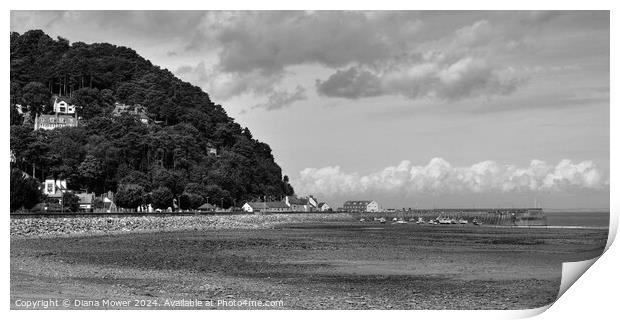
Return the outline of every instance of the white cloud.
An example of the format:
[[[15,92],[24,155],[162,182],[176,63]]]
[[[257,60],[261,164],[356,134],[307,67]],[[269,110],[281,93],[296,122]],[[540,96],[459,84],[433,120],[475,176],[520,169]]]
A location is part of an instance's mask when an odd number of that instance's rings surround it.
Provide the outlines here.
[[[331,97],[356,98],[385,95],[401,95],[411,99],[426,98],[436,98],[444,100],[456,100],[473,96],[483,96],[504,95],[514,92],[524,79],[515,76],[512,69],[488,65],[486,59],[466,56],[454,61],[446,61],[441,54],[438,59],[434,55],[430,61],[423,61],[419,63],[400,64],[391,66],[387,69],[374,71],[370,69],[356,66],[343,71],[339,70],[324,81],[317,80],[316,85],[319,94]]]
[[[297,193],[304,194],[352,196],[366,194],[382,195],[413,194],[456,194],[479,193],[525,192],[531,191],[562,192],[578,190],[598,190],[606,188],[609,183],[599,168],[591,161],[584,161],[576,163],[566,159],[561,161],[555,166],[539,160],[534,160],[526,167],[518,167],[514,165],[501,165],[493,161],[483,161],[467,167],[455,167],[442,158],[432,158],[428,164],[421,166],[415,166],[409,161],[403,161],[396,166],[388,167],[380,171],[366,175],[343,172],[339,166],[331,166],[320,168],[307,168],[301,171],[299,179],[292,181]]]
[[[306,99],[305,88],[298,85],[292,93],[287,90],[280,90],[272,92],[265,103],[254,105],[253,109],[257,108],[261,108],[267,110],[275,110],[287,107],[298,101]]]

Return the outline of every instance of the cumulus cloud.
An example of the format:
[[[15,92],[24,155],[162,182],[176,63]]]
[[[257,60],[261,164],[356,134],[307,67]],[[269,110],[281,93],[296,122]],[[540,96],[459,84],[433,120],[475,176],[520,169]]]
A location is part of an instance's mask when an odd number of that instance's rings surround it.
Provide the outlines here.
[[[266,102],[262,104],[255,105],[252,109],[260,108],[268,110],[275,110],[290,106],[292,104],[297,101],[304,100],[307,98],[305,94],[305,87],[297,86],[294,92],[290,92],[286,90],[282,90],[276,91],[270,94]]]
[[[295,189],[302,194],[333,195],[350,196],[366,194],[448,194],[526,192],[530,191],[561,192],[573,190],[598,190],[606,188],[609,182],[598,167],[591,160],[575,163],[570,160],[562,160],[555,166],[539,160],[533,160],[526,168],[513,165],[501,165],[493,161],[483,161],[467,167],[455,167],[442,158],[433,158],[428,164],[420,166],[413,165],[410,161],[403,161],[397,165],[388,167],[380,171],[365,175],[343,172],[339,166],[331,166],[320,168],[307,168],[301,171],[299,178],[293,182]]]
[[[201,45],[208,46],[214,41],[222,46],[219,63],[222,70],[228,72],[246,72],[257,69],[278,72],[288,66],[309,63],[315,63],[331,67],[339,67],[352,62],[372,63],[391,55],[400,47],[400,51],[411,47],[410,41],[413,36],[418,33],[422,24],[413,12],[384,12],[336,11],[313,12],[291,11],[246,11],[240,12],[210,13],[200,29],[209,34],[197,37],[189,48],[197,48]]]
[[[338,70],[326,79],[316,81],[317,92],[323,96],[355,99],[363,97],[386,95],[400,95],[412,99],[424,98],[454,100],[475,96],[484,96],[505,95],[514,92],[526,79],[515,74],[514,69],[491,62],[489,51],[498,50],[507,41],[488,20],[479,20],[471,24],[457,29],[451,34],[437,40],[422,44],[415,48],[416,52],[386,58],[381,64],[367,65],[357,64],[345,70]]]
[[[279,83],[284,75],[283,73],[266,73],[259,70],[237,74],[222,72],[213,66],[209,67],[202,61],[195,66],[184,65],[175,70],[175,74],[185,80],[202,87],[213,96],[219,99],[228,99],[235,96],[246,93],[250,93],[259,95],[274,94],[276,90],[276,84]]]
[[[455,100],[472,96],[482,96],[505,95],[513,92],[525,79],[514,76],[509,68],[495,68],[491,66],[483,59],[470,57],[466,57],[453,62],[425,61],[407,66],[403,65],[384,70],[374,71],[357,66],[348,69],[344,71],[339,70],[324,81],[317,80],[316,85],[318,94],[331,97],[355,98],[384,95],[401,95],[411,99],[424,98],[436,98],[450,100]]]
[[[344,11],[311,12],[295,11],[246,11],[240,12],[229,11],[225,12],[206,12],[186,48],[188,53],[217,48],[217,60],[211,69],[213,75],[206,86],[216,98],[226,99],[239,94],[249,93],[269,95],[268,99],[275,103],[283,99],[282,92],[276,89],[287,74],[287,68],[293,66],[315,64],[330,68],[340,67],[354,62],[366,65],[379,63],[387,57],[411,49],[413,44],[410,40],[420,29],[422,24],[415,14],[404,12],[376,12]]]
[[[217,99],[227,99],[241,94],[252,93],[267,98],[275,94],[296,66],[318,66],[330,69],[331,75],[318,81],[315,89],[323,96],[353,99],[385,95],[401,95],[411,99],[432,98],[455,100],[473,96],[489,96],[510,94],[519,88],[525,80],[511,73],[511,65],[519,70],[515,52],[522,56],[534,55],[547,43],[539,35],[549,33],[563,35],[578,30],[585,38],[584,30],[591,30],[594,35],[609,28],[609,12],[561,12],[553,11],[531,12],[473,11],[466,14],[458,12],[373,11],[58,11],[11,11],[11,30],[22,31],[38,27],[74,40],[95,41],[109,41],[139,47],[169,49],[165,58],[192,63],[178,69],[177,74],[201,86]],[[565,52],[575,55],[582,51],[578,42],[572,40]],[[561,36],[557,43],[567,43]]]
[[[375,96],[381,95],[385,93],[386,89],[382,83],[380,78],[372,72],[358,67],[352,67],[346,70],[339,70],[324,81],[317,80],[316,83],[317,90],[319,94],[332,97],[339,97],[355,99],[355,98]]]

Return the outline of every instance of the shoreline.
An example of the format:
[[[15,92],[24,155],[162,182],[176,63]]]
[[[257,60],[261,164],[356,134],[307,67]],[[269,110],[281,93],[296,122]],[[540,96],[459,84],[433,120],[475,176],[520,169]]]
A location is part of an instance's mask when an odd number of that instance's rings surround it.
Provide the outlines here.
[[[28,217],[10,218],[10,239],[33,239],[79,237],[125,234],[135,234],[161,232],[212,230],[234,230],[271,229],[284,225],[296,224],[331,223],[358,224],[357,219],[349,213],[315,213],[271,214],[265,215],[249,214],[223,215],[160,215],[156,214],[133,216],[121,216],[117,215],[103,216],[41,217]],[[476,228],[487,229],[491,228],[512,229],[570,229],[593,230],[608,230],[610,226],[587,226],[565,225],[535,226],[517,226],[484,224],[480,226],[469,225],[443,225],[448,228]],[[383,229],[393,223],[381,224],[373,222],[363,222],[364,226],[376,226]],[[421,228],[434,228],[439,227],[434,225],[408,223]]]
[[[353,221],[352,217],[345,213],[311,213],[297,214],[258,215],[254,214],[236,215],[174,215],[162,216],[157,214],[138,216],[120,216],[56,217],[29,217],[11,218],[10,223],[10,239],[28,239],[91,236],[114,234],[123,234],[155,232],[203,230],[221,230],[236,229],[240,230],[259,229],[270,229],[282,224],[315,222],[344,222]]]

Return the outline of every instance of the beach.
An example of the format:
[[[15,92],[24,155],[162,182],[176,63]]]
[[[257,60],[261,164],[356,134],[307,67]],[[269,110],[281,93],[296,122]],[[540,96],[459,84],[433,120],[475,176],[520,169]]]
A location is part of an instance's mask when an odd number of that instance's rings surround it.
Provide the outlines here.
[[[602,254],[607,238],[607,230],[598,228],[512,228],[465,225],[432,225],[361,223],[344,216],[334,216],[328,221],[312,215],[296,218],[274,215],[256,219],[252,224],[238,216],[237,223],[247,223],[242,227],[231,225],[224,228],[194,222],[187,227],[139,229],[132,231],[57,233],[22,235],[12,232],[18,227],[11,225],[11,309],[17,301],[44,299],[69,299],[72,309],[120,308],[108,305],[83,305],[74,301],[132,300],[154,302],[158,305],[129,305],[121,308],[194,309],[186,303],[171,307],[166,301],[212,301],[203,308],[214,309],[520,309],[544,306],[555,301],[560,283],[562,262],[587,260]],[[245,301],[280,302],[266,307],[217,305],[218,301]]]

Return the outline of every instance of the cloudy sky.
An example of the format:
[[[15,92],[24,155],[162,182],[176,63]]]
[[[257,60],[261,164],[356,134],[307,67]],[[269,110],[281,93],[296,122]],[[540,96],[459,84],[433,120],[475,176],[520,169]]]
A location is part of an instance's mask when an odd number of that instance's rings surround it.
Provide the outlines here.
[[[397,12],[301,12],[109,11],[105,12],[83,11],[12,11],[11,31],[39,30],[74,41],[105,42],[131,47],[144,57],[205,90],[215,102],[223,105],[231,117],[252,130],[254,137],[271,145],[277,162],[289,176],[298,194],[313,194],[337,207],[346,199],[377,199],[384,207],[531,206],[537,198],[545,208],[607,208],[609,204],[610,21],[608,12],[489,12]]]

